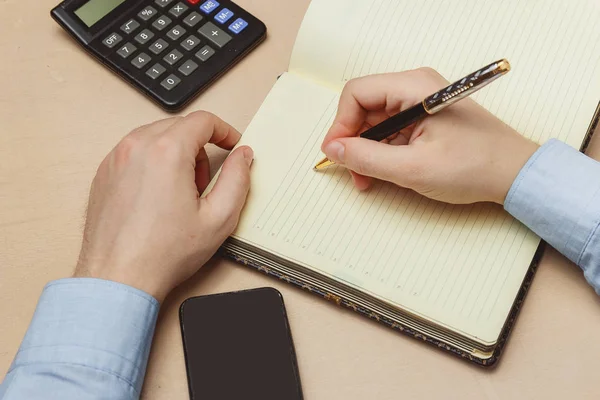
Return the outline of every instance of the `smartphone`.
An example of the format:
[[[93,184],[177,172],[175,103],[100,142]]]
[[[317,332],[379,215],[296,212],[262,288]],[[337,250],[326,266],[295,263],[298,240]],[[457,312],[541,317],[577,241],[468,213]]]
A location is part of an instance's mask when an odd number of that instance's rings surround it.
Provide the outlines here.
[[[190,396],[191,400],[226,400],[233,399],[290,400],[303,399],[299,372],[291,333],[281,292],[271,287],[250,290],[196,297],[185,300],[180,307],[180,320]]]

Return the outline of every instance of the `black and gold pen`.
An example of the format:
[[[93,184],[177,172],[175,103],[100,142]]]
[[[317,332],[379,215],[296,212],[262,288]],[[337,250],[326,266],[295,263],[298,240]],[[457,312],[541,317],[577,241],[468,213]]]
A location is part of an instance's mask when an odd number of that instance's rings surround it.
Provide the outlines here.
[[[360,137],[372,140],[380,141],[385,139],[425,117],[436,113],[462,99],[472,94],[510,71],[510,64],[506,59],[502,59],[486,66],[439,91],[426,98],[420,103],[391,117],[361,134]],[[313,168],[319,170],[335,164],[326,157]]]

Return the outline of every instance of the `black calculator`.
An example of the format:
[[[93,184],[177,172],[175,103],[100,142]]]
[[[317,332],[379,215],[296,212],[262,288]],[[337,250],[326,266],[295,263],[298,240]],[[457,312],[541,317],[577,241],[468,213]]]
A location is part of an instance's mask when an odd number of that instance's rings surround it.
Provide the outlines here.
[[[66,0],[51,11],[51,16],[87,50],[109,68],[168,110],[173,111],[181,108],[259,44],[266,36],[266,26],[258,19],[231,1],[225,0]]]

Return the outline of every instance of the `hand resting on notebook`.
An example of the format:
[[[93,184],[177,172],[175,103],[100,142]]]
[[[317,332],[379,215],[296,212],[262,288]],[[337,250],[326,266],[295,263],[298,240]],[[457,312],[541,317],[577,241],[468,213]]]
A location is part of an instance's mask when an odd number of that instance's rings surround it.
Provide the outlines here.
[[[92,184],[82,248],[75,277],[92,277],[115,281],[133,286],[150,294],[160,301],[177,285],[195,273],[214,253],[235,228],[249,188],[249,167],[253,158],[253,151],[247,146],[238,148],[226,161],[217,184],[209,196],[200,200],[199,195],[210,182],[208,159],[204,146],[210,142],[229,150],[241,139],[239,132],[212,114],[197,111],[185,117],[170,118],[141,127],[124,137],[103,161]]]
[[[375,75],[355,79],[348,82],[342,93],[336,117],[323,143],[322,150],[332,160],[350,169],[356,187],[363,190],[370,186],[371,177],[387,180],[436,200],[453,203],[472,203],[482,201],[489,201],[502,204],[512,184],[520,170],[539,146],[520,135],[471,99],[466,99],[437,114],[423,119],[391,139],[381,143],[356,137],[360,133],[393,115],[418,103],[431,94],[450,84],[440,75],[429,67],[405,72]]]

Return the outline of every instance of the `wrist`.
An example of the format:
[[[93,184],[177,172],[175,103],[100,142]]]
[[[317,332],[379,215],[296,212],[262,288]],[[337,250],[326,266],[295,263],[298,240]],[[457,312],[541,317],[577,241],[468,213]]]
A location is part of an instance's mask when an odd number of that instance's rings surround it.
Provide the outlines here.
[[[498,171],[497,180],[497,184],[491,199],[498,204],[503,205],[510,190],[514,182],[522,169],[537,150],[541,147],[536,143],[517,134],[519,137],[514,137],[503,150],[499,161],[492,166]]]
[[[150,280],[138,274],[133,273],[126,269],[96,268],[93,266],[79,262],[73,274],[73,278],[92,278],[115,282],[126,285],[135,289],[140,290],[151,296],[162,304],[169,290],[161,290],[160,286]]]

